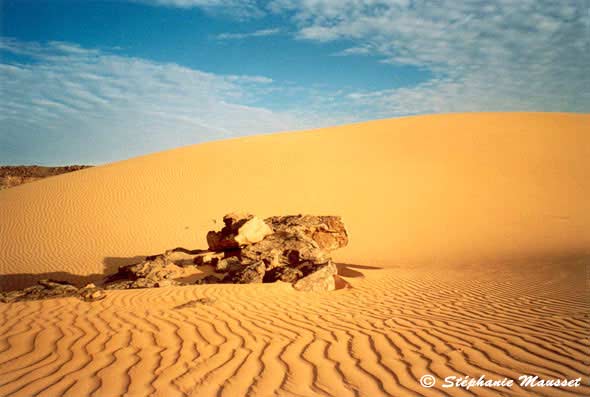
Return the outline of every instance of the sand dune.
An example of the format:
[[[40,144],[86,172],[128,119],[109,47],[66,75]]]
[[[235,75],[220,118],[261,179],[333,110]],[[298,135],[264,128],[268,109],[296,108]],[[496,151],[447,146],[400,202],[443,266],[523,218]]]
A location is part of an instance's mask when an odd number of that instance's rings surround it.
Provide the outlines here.
[[[185,147],[60,176],[0,192],[0,266],[2,273],[57,272],[92,274],[114,269],[129,257],[156,253],[175,246],[205,247],[205,234],[224,213],[234,210],[253,212],[262,216],[295,213],[341,214],[352,236],[350,246],[339,253],[342,261],[383,266],[402,263],[461,261],[529,256],[574,255],[590,251],[590,184],[589,115],[539,114],[469,114],[401,118],[307,132],[250,137]]]
[[[294,213],[333,214],[342,216],[350,232],[350,246],[337,252],[338,261],[352,265],[341,271],[354,288],[327,293],[298,293],[285,284],[234,286],[204,286],[132,291],[112,291],[104,302],[86,303],[72,298],[0,305],[0,396],[191,396],[318,396],[403,396],[532,395],[531,389],[442,389],[440,379],[450,375],[518,378],[522,374],[564,378],[584,377],[584,387],[534,389],[535,396],[590,395],[588,384],[590,309],[587,280],[590,263],[590,115],[505,113],[427,116],[378,121],[315,131],[250,137],[196,145],[57,176],[0,192],[0,281],[4,289],[17,288],[46,275],[85,283],[140,257],[178,246],[205,247],[205,234],[225,212],[240,210],[264,216]],[[417,380],[424,374],[434,374],[440,381],[433,389],[422,388]],[[213,298],[214,303],[176,308],[201,297]]]

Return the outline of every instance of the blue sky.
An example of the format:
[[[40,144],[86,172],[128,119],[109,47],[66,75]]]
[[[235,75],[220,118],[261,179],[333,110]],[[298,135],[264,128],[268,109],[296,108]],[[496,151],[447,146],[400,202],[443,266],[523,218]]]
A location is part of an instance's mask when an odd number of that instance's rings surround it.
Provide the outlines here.
[[[419,114],[482,111],[554,111],[587,113],[590,109],[590,8],[587,0],[316,0],[109,0],[0,0],[0,164],[33,164],[103,163],[188,144],[250,134],[313,128],[372,119]]]

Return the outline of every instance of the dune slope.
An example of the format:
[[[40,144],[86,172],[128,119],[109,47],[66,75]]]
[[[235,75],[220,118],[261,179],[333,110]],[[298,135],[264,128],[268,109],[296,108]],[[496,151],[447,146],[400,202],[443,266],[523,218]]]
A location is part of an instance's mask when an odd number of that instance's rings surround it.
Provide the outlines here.
[[[263,216],[294,213],[341,214],[351,234],[350,246],[338,254],[342,262],[387,266],[403,263],[433,263],[588,253],[590,245],[590,155],[589,114],[464,114],[415,117],[378,121],[313,131],[250,137],[185,147],[60,176],[0,192],[0,270],[4,274],[65,272],[80,275],[108,273],[132,257],[156,253],[175,246],[205,247],[205,231],[218,227],[221,215],[238,209]],[[18,283],[18,276],[4,282]]]

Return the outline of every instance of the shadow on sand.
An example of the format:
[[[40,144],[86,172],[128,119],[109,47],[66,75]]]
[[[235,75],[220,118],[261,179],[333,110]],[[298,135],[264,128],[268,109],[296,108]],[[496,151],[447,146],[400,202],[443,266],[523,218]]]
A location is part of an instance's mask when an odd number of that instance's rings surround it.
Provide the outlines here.
[[[345,277],[356,278],[360,277],[364,277],[363,273],[354,269],[365,269],[370,270],[382,269],[379,267],[360,265],[341,263],[336,263],[338,271],[338,275]]]
[[[103,261],[104,268],[102,274],[79,275],[66,272],[52,272],[33,274],[8,274],[0,275],[0,291],[10,291],[36,285],[39,280],[46,279],[70,282],[76,286],[81,287],[89,283],[93,283],[97,285],[102,285],[105,277],[114,274],[118,271],[119,267],[139,263],[152,255],[145,256],[119,257],[105,257]],[[342,277],[353,278],[364,277],[364,274],[358,270],[369,269],[381,269],[378,267],[341,263],[336,263],[338,271],[338,275]],[[210,275],[215,274],[212,266],[198,266],[202,273],[198,275],[192,275],[177,281],[193,282],[197,279]],[[180,247],[173,250],[190,254],[195,254],[203,250],[190,250]]]

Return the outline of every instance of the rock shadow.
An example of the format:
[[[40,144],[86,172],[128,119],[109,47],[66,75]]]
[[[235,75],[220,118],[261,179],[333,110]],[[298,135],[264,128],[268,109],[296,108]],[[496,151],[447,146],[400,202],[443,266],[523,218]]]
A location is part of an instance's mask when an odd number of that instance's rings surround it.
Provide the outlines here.
[[[147,256],[134,256],[132,257],[104,257],[103,262],[104,268],[102,277],[104,277],[117,273],[119,267],[124,266],[135,264],[139,263],[145,260]]]
[[[369,270],[369,269],[373,270],[382,269],[379,267],[369,266],[363,265],[359,265],[343,263],[335,263],[338,270],[338,275],[345,277],[355,278],[364,277],[364,273],[354,269],[365,269]]]

